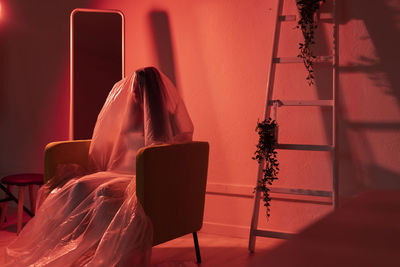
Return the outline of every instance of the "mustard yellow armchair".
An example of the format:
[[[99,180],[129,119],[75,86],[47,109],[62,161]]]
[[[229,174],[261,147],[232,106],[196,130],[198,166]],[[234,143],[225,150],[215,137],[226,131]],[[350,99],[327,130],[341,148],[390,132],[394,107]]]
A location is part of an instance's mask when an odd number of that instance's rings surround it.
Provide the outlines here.
[[[197,237],[197,233],[202,227],[208,166],[209,146],[208,142],[190,142],[181,144],[167,144],[144,147],[137,152],[136,159],[136,192],[139,201],[142,205],[146,214],[150,217],[153,225],[153,246],[157,245],[187,234],[193,233],[197,262],[201,262],[200,252]],[[47,145],[45,149],[44,170],[44,178],[45,182],[53,177],[58,164],[75,163],[86,169],[88,164],[88,155],[90,140],[79,140],[75,141],[54,142]]]

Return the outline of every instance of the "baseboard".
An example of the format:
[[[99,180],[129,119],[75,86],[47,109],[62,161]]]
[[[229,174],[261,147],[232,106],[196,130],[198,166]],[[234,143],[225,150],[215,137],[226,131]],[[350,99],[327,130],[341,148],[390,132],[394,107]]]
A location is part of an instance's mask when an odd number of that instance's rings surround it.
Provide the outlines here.
[[[254,194],[254,186],[246,185],[231,184],[213,183],[207,183],[207,186],[206,193],[211,194],[215,194],[233,196],[251,198],[253,198]]]
[[[244,238],[249,238],[250,227],[241,226],[235,225],[223,224],[204,221],[201,231],[205,233],[215,234],[233,237]]]

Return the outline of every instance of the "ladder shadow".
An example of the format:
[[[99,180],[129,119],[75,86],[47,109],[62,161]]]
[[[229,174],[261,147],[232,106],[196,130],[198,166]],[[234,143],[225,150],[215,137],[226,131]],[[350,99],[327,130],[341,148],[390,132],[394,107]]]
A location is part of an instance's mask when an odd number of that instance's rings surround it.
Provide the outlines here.
[[[400,106],[400,79],[398,74],[397,61],[400,56],[400,36],[399,31],[396,27],[395,19],[400,13],[400,5],[396,8],[391,8],[385,1],[368,1],[356,0],[352,2],[337,0],[338,15],[337,22],[340,30],[340,25],[344,25],[353,19],[358,19],[363,21],[369,34],[365,39],[370,39],[375,48],[378,60],[374,58],[360,56],[357,62],[350,63],[345,66],[338,64],[338,75],[349,72],[366,74],[378,88],[384,89],[386,94],[393,95],[396,99],[398,106]],[[359,192],[369,187],[400,188],[400,174],[386,169],[378,165],[372,145],[365,131],[369,130],[380,131],[400,132],[400,122],[389,122],[391,123],[349,121],[344,108],[343,91],[339,91],[337,101],[337,134],[340,141],[337,152],[339,164],[347,167],[339,169],[339,190],[341,199]],[[316,72],[315,87],[320,98],[325,98],[327,94],[325,85],[328,78],[325,73]],[[326,37],[327,33],[319,28],[316,34],[316,38],[320,44],[317,49],[318,53],[328,53],[320,47],[327,47],[329,41]],[[362,152],[353,151],[351,139],[349,130],[355,132],[359,139],[363,141]],[[324,127],[327,137],[331,128],[329,120],[324,119]],[[351,13],[344,10],[352,7]],[[378,15],[379,23],[375,20]],[[326,114],[322,114],[326,119]],[[341,158],[344,154],[346,158]]]
[[[369,39],[372,43],[376,53],[376,57],[359,57],[358,61],[339,68],[341,72],[352,72],[365,73],[375,82],[376,86],[383,88],[387,94],[393,95],[400,107],[400,79],[398,73],[398,60],[400,57],[400,28],[396,27],[397,23],[397,18],[400,14],[400,4],[391,6],[387,1],[370,1],[356,0],[350,1],[339,0],[339,6],[348,6],[348,9],[351,9],[351,14],[339,11],[338,23],[343,25],[354,19],[361,20],[365,25],[368,35],[364,37],[365,40]],[[384,74],[383,78],[380,74],[380,73]]]

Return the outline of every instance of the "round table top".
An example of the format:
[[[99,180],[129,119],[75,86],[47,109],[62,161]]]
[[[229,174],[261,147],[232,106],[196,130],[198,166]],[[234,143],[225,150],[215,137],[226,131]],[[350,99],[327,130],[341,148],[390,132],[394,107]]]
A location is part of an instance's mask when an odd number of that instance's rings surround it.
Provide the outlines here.
[[[42,185],[43,183],[43,174],[35,173],[21,173],[19,174],[9,175],[2,178],[1,181],[3,184],[12,185],[19,185],[21,186],[34,184],[38,185]]]

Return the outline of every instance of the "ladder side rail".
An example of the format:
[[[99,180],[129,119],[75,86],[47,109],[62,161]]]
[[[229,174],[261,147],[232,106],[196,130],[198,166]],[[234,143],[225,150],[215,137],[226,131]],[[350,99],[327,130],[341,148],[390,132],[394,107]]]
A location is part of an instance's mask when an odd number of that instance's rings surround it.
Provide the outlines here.
[[[332,57],[333,55],[332,68],[333,66],[332,75],[332,89],[333,93],[332,97],[333,101],[332,114],[332,145],[333,149],[332,154],[332,175],[333,205],[335,210],[338,205],[339,184],[338,183],[338,171],[337,150],[337,138],[338,134],[337,129],[337,118],[336,114],[337,110],[337,101],[338,79],[338,75],[337,71],[338,67],[338,30],[337,13],[337,9],[336,0],[332,0],[333,30]]]
[[[260,196],[260,192],[257,190],[255,190],[254,197],[254,201],[253,210],[250,229],[249,246],[248,248],[251,253],[253,253],[255,248],[256,238],[255,232],[257,229],[259,216],[260,202],[261,198]],[[262,162],[258,165],[257,182],[256,187],[258,184],[258,180],[262,177],[263,173],[263,169],[264,161],[263,159]]]
[[[273,38],[273,44],[271,56],[270,61],[270,68],[267,83],[266,91],[267,91],[265,104],[264,105],[264,119],[266,119],[270,116],[271,110],[271,106],[269,103],[270,100],[272,100],[274,81],[275,83],[275,78],[276,64],[274,64],[274,58],[276,58],[277,57],[278,47],[280,37],[280,33],[281,23],[279,19],[279,15],[282,14],[284,0],[278,0],[277,12],[276,19],[276,24],[274,33]]]
[[[267,89],[266,99],[264,109],[264,119],[268,118],[271,110],[269,103],[269,101],[272,97],[273,84],[274,84],[275,65],[273,62],[274,56],[275,58],[277,54],[280,32],[280,16],[282,13],[284,0],[278,0],[276,12],[275,24],[275,28],[273,36],[273,43],[272,52],[270,60],[270,68],[268,77],[266,91]],[[256,239],[255,230],[257,229],[258,223],[259,212],[260,204],[260,192],[256,190],[254,196],[254,203],[250,229],[249,246],[248,248],[250,252],[254,253]],[[256,185],[257,187],[259,179],[263,176],[263,167],[265,163],[263,160],[258,166],[258,169]]]

